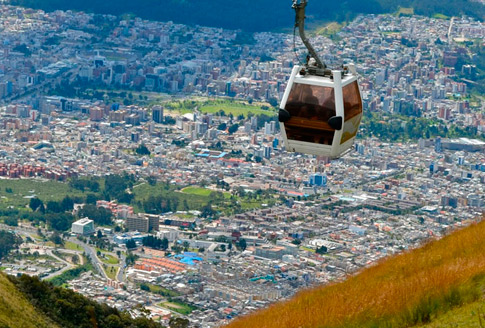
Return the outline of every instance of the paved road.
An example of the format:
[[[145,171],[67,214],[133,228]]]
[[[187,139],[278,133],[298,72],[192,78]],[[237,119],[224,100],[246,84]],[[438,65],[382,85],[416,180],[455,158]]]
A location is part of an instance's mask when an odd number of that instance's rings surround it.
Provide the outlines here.
[[[46,253],[50,256],[54,258],[60,262],[65,264],[65,267],[44,277],[42,277],[42,280],[46,280],[52,278],[61,274],[66,271],[71,269],[75,267],[75,266],[61,258],[54,254],[52,250],[50,249],[46,249]]]
[[[80,246],[84,249],[86,256],[90,258],[93,265],[97,271],[101,273],[101,275],[107,279],[109,279],[104,270],[102,263],[99,259],[96,254],[96,252],[93,248],[86,244],[80,241],[76,238],[71,237],[68,240]]]
[[[124,273],[126,266],[126,257],[122,250],[121,255],[121,260],[119,266],[118,272],[116,277],[117,281],[122,282],[124,281]]]

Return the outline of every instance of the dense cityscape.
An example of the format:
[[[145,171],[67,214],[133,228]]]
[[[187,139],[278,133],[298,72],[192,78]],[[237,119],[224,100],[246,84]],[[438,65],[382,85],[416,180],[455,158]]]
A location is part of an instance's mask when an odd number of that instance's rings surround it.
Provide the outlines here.
[[[17,250],[2,258],[1,268],[5,273],[35,275],[136,316],[146,316],[167,325],[172,317],[186,318],[193,327],[216,327],[279,300],[289,298],[302,289],[340,280],[386,256],[416,247],[425,241],[477,220],[485,208],[485,101],[473,79],[481,68],[471,63],[476,43],[484,45],[485,25],[468,17],[430,18],[418,16],[362,15],[332,34],[312,35],[313,46],[331,68],[352,62],[356,64],[366,117],[353,151],[338,160],[285,152],[276,111],[292,68],[305,55],[303,45],[290,34],[246,32],[65,11],[47,12],[3,5],[0,9],[0,126],[0,184],[2,227],[22,238]],[[406,132],[406,137],[379,135],[376,129],[392,125]],[[414,131],[417,119],[427,123],[426,131]],[[45,188],[56,190],[50,197]]]

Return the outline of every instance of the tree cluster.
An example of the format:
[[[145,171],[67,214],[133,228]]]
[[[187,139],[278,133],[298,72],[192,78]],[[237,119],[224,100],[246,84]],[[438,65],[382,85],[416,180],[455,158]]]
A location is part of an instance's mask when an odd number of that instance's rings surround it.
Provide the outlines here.
[[[53,286],[52,284],[41,281],[36,277],[31,277],[23,274],[20,278],[9,276],[9,278],[23,294],[38,310],[46,315],[60,326],[67,328],[90,328],[94,327],[115,328],[129,328],[133,327],[144,328],[163,328],[160,324],[143,317],[133,319],[129,313],[120,311],[107,305],[93,301],[71,290]]]
[[[119,202],[124,203],[130,203],[134,197],[133,194],[127,192],[127,189],[132,187],[135,180],[135,176],[126,174],[124,175],[107,175],[105,179],[105,188],[104,192],[105,196],[105,199],[115,199]]]
[[[91,219],[98,225],[108,225],[112,224],[112,212],[109,210],[103,207],[99,207],[99,208],[92,204],[85,204],[81,210],[80,208],[79,213],[78,212],[79,217],[87,217]]]
[[[179,199],[175,196],[168,196],[156,195],[158,196],[151,195],[146,200],[142,202],[142,206],[145,212],[152,214],[156,214],[173,211],[177,210],[179,203]]]
[[[22,243],[22,239],[13,233],[4,230],[0,230],[0,259],[1,259],[7,255],[12,250],[18,248],[18,246]]]
[[[145,246],[157,249],[161,249],[165,250],[168,249],[169,242],[167,238],[160,239],[160,238],[150,235],[148,235],[142,239],[142,243],[144,247]]]
[[[145,144],[140,144],[135,150],[135,152],[139,155],[150,155],[151,153],[148,148],[147,148]]]
[[[79,190],[84,191],[88,189],[93,192],[99,192],[99,187],[100,189],[99,183],[96,178],[78,178],[74,177],[69,181],[69,185],[73,188]]]

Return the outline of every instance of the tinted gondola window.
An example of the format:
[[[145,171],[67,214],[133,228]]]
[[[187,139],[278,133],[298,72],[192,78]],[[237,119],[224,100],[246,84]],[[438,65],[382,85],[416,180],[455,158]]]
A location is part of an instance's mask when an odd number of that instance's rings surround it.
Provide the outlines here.
[[[344,115],[344,125],[342,137],[340,143],[342,144],[356,135],[359,127],[362,115],[362,103],[361,99],[358,85],[356,81],[344,87],[343,87]]]
[[[288,139],[330,145],[332,144],[335,130],[330,127],[328,123],[329,118],[336,115],[335,106],[334,88],[294,83],[292,87],[285,108],[289,113],[291,117],[289,121],[285,122],[285,128]]]

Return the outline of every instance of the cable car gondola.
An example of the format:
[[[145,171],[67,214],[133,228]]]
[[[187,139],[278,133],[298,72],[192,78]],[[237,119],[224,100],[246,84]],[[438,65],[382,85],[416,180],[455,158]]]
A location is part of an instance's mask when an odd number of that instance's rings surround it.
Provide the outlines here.
[[[350,65],[342,70],[329,70],[319,58],[311,45],[305,37],[304,28],[305,8],[307,1],[303,0],[299,3],[294,0],[293,7],[296,12],[296,19],[295,28],[299,27],[300,37],[309,51],[306,64],[302,66],[294,66],[280,105],[279,118],[282,134],[287,151],[297,152],[335,158],[342,156],[352,145],[358,130],[362,115],[362,100],[354,66]]]

